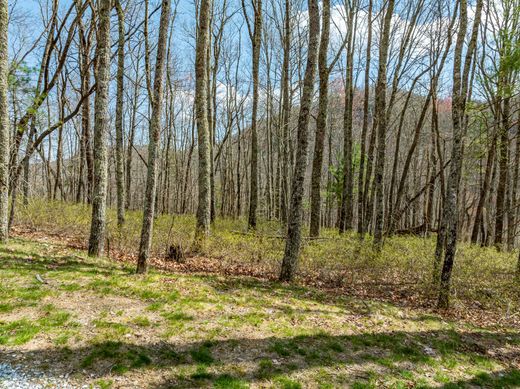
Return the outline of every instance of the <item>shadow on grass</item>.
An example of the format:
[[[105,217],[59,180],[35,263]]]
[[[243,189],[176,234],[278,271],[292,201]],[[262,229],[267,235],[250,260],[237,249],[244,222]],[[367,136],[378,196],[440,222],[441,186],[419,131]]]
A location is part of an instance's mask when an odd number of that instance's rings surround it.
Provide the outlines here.
[[[111,276],[117,272],[130,273],[120,267],[115,263],[104,263],[98,260],[94,261],[90,261],[79,256],[67,255],[56,256],[55,254],[44,255],[38,254],[32,251],[22,250],[13,250],[0,247],[0,256],[2,259],[0,262],[0,269],[9,270],[51,271],[72,272],[77,272],[81,274]]]
[[[314,302],[347,311],[351,314],[361,315],[365,316],[371,314],[373,310],[381,306],[383,303],[365,302],[360,300],[343,294],[335,294],[322,290],[316,288],[291,284],[270,280],[263,280],[251,277],[229,277],[209,275],[199,277],[220,293],[224,293],[228,294],[239,293],[243,290],[255,291],[287,302],[284,307],[282,304],[271,305],[266,301],[262,302],[263,308],[271,308],[275,310],[288,310],[292,312],[299,313],[310,314],[314,313],[321,314],[329,314],[335,312],[332,310],[328,310],[324,307],[308,308],[294,307],[291,299],[303,302]]]
[[[181,366],[192,369],[192,374],[174,376],[156,384],[157,388],[206,386],[239,387],[230,385],[237,382],[247,383],[273,379],[295,371],[318,368],[350,366],[354,369],[365,369],[365,373],[375,365],[383,378],[385,374],[397,375],[403,364],[415,366],[411,372],[420,377],[421,367],[443,368],[462,361],[489,371],[488,362],[495,361],[510,366],[519,362],[520,333],[459,332],[452,330],[439,331],[370,333],[336,336],[325,334],[311,335],[288,338],[271,337],[260,339],[242,338],[191,343],[180,345],[167,342],[141,344],[124,341],[105,341],[74,349],[65,347],[25,350],[17,350],[16,361],[6,348],[0,350],[0,361],[12,360],[15,364],[19,357],[29,361],[44,361],[52,366],[63,366],[63,370],[77,372],[85,370],[95,377],[102,378],[113,373],[123,373],[136,370]],[[220,293],[239,293],[244,289],[259,292],[259,298],[265,295],[313,301],[337,306],[357,314],[370,314],[371,307],[341,296],[331,296],[326,293],[311,289],[257,279],[195,275]],[[8,250],[0,247],[0,270],[59,271],[89,275],[123,275],[126,271],[115,264],[89,260],[74,256],[39,255],[30,250]],[[473,387],[520,387],[520,373],[517,368],[494,373],[480,373],[468,380],[455,381],[444,385],[445,388]],[[325,312],[318,310],[306,309],[304,313]],[[292,301],[286,300],[288,310]],[[425,316],[424,321],[436,318]],[[285,306],[272,306],[284,310]],[[355,374],[349,380],[355,381]],[[229,369],[233,366],[241,369]]]
[[[335,296],[317,289],[282,283],[275,281],[245,277],[221,276],[213,274],[187,274],[186,276],[197,279],[213,288],[217,293],[239,293],[244,290],[254,291],[274,297],[297,299],[301,301],[312,301],[322,304],[333,305],[343,310],[347,308],[349,313],[361,315],[370,314],[372,310],[369,304],[340,295]],[[47,255],[38,254],[35,250],[8,249],[0,247],[0,270],[18,271],[23,270],[42,273],[52,271],[67,273],[77,273],[81,276],[102,276],[106,277],[134,275],[133,264],[129,263],[124,264],[108,261],[103,262],[98,259],[91,259],[73,255],[57,255],[51,252]],[[291,308],[288,304],[284,306],[276,305],[267,305],[264,300],[261,306],[275,310],[289,310],[296,313],[303,313],[307,314],[318,313],[328,314],[334,312],[321,308]]]
[[[51,348],[23,351],[17,350],[18,358],[22,357],[26,364],[32,361],[44,361],[53,366],[66,366],[68,371],[79,372],[86,369],[91,377],[102,378],[111,373],[122,373],[139,369],[168,368],[178,366],[191,367],[198,369],[189,376],[176,376],[155,384],[157,388],[202,386],[222,380],[236,380],[245,383],[271,379],[296,371],[317,368],[351,366],[355,369],[376,365],[382,375],[400,372],[403,364],[419,369],[429,366],[433,368],[442,367],[448,360],[451,367],[460,360],[487,369],[491,360],[508,364],[516,361],[502,359],[500,353],[501,348],[520,345],[520,333],[491,334],[478,332],[463,333],[452,330],[438,330],[440,331],[368,333],[338,336],[323,334],[285,338],[271,337],[260,339],[241,338],[211,341],[203,341],[180,345],[164,342],[149,344],[141,344],[118,341],[107,341],[75,349],[63,348]],[[494,375],[480,374],[467,381],[458,381],[445,385],[445,388],[463,387],[480,383],[494,385],[520,384],[520,372],[516,369]],[[0,360],[9,360],[9,351],[0,349]],[[230,367],[239,365],[241,369],[229,370]],[[219,372],[219,374],[211,373],[208,369]],[[415,374],[420,377],[420,369]]]
[[[475,387],[484,388],[516,388],[520,387],[520,369],[507,369],[492,373],[480,373],[468,380],[460,380],[448,383],[442,386],[442,389],[473,388]]]

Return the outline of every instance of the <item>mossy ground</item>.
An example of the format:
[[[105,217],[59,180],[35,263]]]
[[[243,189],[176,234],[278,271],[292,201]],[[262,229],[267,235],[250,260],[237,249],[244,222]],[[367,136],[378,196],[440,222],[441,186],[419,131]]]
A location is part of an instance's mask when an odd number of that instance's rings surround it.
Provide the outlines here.
[[[76,382],[101,387],[187,387],[245,388],[251,387],[300,388],[327,388],[490,387],[503,388],[520,386],[520,333],[508,328],[482,328],[450,321],[429,311],[401,308],[388,303],[332,295],[316,289],[232,276],[173,274],[152,269],[146,276],[135,276],[132,264],[89,258],[83,252],[50,242],[37,242],[14,237],[8,245],[0,247],[0,360],[58,374],[68,373]]]

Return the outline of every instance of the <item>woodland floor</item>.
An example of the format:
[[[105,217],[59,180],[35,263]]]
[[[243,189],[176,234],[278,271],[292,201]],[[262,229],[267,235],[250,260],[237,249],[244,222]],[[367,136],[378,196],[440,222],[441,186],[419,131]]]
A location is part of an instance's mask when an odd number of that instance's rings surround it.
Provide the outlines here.
[[[0,249],[0,361],[24,370],[39,371],[47,377],[65,377],[72,386],[90,385],[102,388],[153,388],[186,387],[244,388],[251,387],[298,388],[377,387],[408,388],[520,387],[520,332],[504,325],[480,326],[442,316],[428,309],[401,307],[385,302],[330,293],[313,287],[293,286],[246,276],[174,273],[152,269],[145,277],[133,274],[134,265],[130,263],[88,258],[84,251],[71,248],[52,239],[17,236]]]

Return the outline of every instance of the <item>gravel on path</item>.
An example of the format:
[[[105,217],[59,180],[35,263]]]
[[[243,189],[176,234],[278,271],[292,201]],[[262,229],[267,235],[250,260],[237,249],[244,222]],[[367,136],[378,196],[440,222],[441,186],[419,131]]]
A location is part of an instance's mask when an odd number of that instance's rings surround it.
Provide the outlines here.
[[[0,362],[0,389],[46,389],[50,388],[63,389],[87,389],[91,387],[88,385],[79,385],[71,381],[67,375],[57,376],[53,376],[48,373],[41,372],[34,369],[29,369],[3,362]]]

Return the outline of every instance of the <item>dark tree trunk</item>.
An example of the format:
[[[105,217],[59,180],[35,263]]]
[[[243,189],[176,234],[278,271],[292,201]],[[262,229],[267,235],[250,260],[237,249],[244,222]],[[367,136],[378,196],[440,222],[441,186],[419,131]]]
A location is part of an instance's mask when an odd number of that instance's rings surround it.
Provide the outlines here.
[[[374,228],[374,245],[379,249],[382,245],[384,222],[384,175],[385,165],[387,120],[386,107],[387,62],[389,45],[391,22],[394,8],[395,0],[389,0],[385,15],[384,22],[379,51],[379,58],[378,77],[375,94],[375,116],[378,142],[375,171],[374,170],[375,190],[375,204],[376,218]]]
[[[445,248],[444,260],[441,273],[438,303],[438,308],[445,309],[449,307],[449,303],[451,276],[456,249],[458,226],[458,201],[459,187],[462,170],[463,144],[465,132],[464,118],[468,88],[468,79],[477,38],[483,4],[483,0],[478,0],[476,7],[471,39],[466,50],[463,72],[461,76],[462,55],[467,26],[467,0],[460,0],[460,11],[459,30],[457,36],[457,41],[454,53],[452,112],[453,132],[453,142],[451,156],[450,173],[448,178],[446,196],[444,203],[443,220],[443,234],[438,236]]]
[[[307,162],[308,136],[308,128],[314,88],[314,82],[316,67],[319,36],[320,32],[319,9],[317,0],[308,0],[309,20],[309,44],[307,58],[307,62],[304,79],[302,97],[300,103],[300,111],[298,121],[298,139],[294,173],[292,183],[291,198],[288,221],[288,229],[284,257],[282,263],[281,272],[279,277],[281,281],[290,281],[294,275],[299,254],[301,242],[301,234],[303,205],[302,203],[303,197],[305,173]]]
[[[316,128],[314,152],[314,156],[312,168],[311,187],[311,204],[310,227],[310,237],[319,237],[321,219],[321,179],[323,163],[323,156],[325,133],[327,125],[328,103],[328,94],[329,72],[327,61],[330,27],[330,0],[323,0],[322,7],[322,28],[318,59],[319,81],[319,103],[318,114],[316,122]]]

